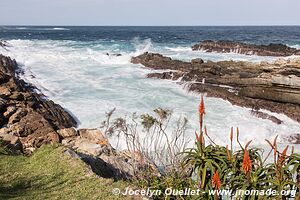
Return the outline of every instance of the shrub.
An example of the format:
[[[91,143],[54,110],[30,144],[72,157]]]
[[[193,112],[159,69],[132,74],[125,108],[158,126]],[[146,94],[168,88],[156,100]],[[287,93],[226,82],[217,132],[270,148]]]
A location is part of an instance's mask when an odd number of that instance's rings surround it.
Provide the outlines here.
[[[111,117],[114,111],[107,113],[107,119],[102,126],[108,136],[117,136],[117,138],[126,142],[128,149],[136,159],[138,163],[131,165],[136,174],[131,180],[137,184],[140,188],[149,188],[164,191],[168,188],[173,188],[179,190],[183,190],[187,188],[200,190],[200,196],[178,196],[174,195],[168,196],[155,196],[154,199],[248,199],[274,199],[272,195],[267,196],[260,194],[249,196],[245,195],[239,191],[253,190],[264,191],[271,189],[279,192],[278,199],[285,199],[294,196],[290,195],[284,196],[280,194],[280,190],[292,190],[297,191],[299,196],[300,180],[300,155],[295,153],[293,149],[291,154],[287,156],[288,146],[280,153],[277,147],[277,136],[272,143],[266,139],[272,150],[264,157],[264,149],[251,147],[251,141],[247,142],[245,146],[242,146],[239,137],[239,128],[235,130],[231,128],[229,136],[230,144],[225,146],[218,145],[211,138],[204,124],[205,108],[203,95],[198,108],[199,118],[199,131],[194,133],[196,138],[194,147],[190,148],[186,148],[188,141],[185,140],[187,118],[181,118],[177,120],[177,125],[173,129],[172,134],[168,132],[170,119],[172,114],[170,110],[159,108],[154,110],[154,115],[146,114],[139,116],[135,114],[130,118],[117,118],[111,122]],[[230,196],[213,196],[209,194],[209,190],[232,190]],[[155,166],[159,171],[159,175],[153,172],[152,168],[140,167],[148,163]],[[233,149],[235,142],[239,148]],[[273,154],[273,161],[269,160]]]

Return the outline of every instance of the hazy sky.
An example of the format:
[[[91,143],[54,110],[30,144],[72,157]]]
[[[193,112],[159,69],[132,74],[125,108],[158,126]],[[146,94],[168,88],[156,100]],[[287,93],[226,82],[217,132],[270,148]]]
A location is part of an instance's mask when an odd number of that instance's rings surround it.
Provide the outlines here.
[[[205,0],[109,0],[0,0],[0,25],[300,25],[300,0]]]

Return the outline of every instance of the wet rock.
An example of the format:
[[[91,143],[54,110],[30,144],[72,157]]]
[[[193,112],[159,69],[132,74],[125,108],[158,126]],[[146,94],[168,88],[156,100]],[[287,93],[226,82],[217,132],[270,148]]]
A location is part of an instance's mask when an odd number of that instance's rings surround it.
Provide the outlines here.
[[[176,80],[180,78],[182,74],[175,72],[165,72],[161,73],[151,73],[147,74],[147,78],[151,78],[166,79]]]
[[[193,64],[201,64],[205,62],[200,58],[195,58],[197,59],[192,59],[191,62]]]
[[[266,113],[260,111],[256,111],[252,110],[251,113],[252,115],[262,119],[266,119],[270,120],[275,123],[278,124],[282,124],[283,122],[283,121],[277,118],[276,117]]]
[[[118,57],[123,55],[119,53],[112,53],[114,54],[106,53],[107,56],[115,56]]]
[[[260,45],[243,43],[231,41],[218,41],[206,40],[198,44],[196,44],[192,46],[192,50],[200,50],[208,52],[230,53],[231,52],[242,54],[250,55],[269,56],[283,56],[300,55],[300,50],[281,44],[278,44]]]
[[[300,134],[296,134],[292,135],[286,138],[286,139],[289,143],[296,144],[300,144]]]
[[[8,45],[6,41],[0,40],[0,47],[6,47]]]

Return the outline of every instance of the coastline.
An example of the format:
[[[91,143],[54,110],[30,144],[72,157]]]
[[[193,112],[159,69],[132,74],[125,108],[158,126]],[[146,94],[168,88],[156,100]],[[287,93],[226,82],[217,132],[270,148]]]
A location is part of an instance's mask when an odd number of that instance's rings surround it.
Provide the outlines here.
[[[65,148],[64,153],[74,158],[79,158],[86,163],[93,172],[99,176],[116,180],[128,179],[137,173],[131,169],[131,165],[135,165],[137,161],[135,157],[136,152],[129,152],[128,150],[118,151],[112,147],[108,140],[107,136],[98,129],[76,129],[77,125],[76,119],[64,108],[50,100],[41,93],[37,93],[37,87],[27,83],[18,76],[20,72],[16,61],[0,54],[0,135],[1,142],[2,142],[14,151],[20,151],[25,154],[29,155],[37,149],[48,144],[54,145],[59,143]],[[154,173],[158,173],[157,168],[149,161],[143,165],[147,165]]]
[[[147,75],[148,78],[153,78],[175,80],[180,83],[188,84],[188,90],[199,93],[206,93],[207,96],[219,98],[229,101],[231,104],[252,109],[251,114],[257,117],[270,120],[277,124],[281,124],[282,121],[271,115],[261,111],[261,109],[270,111],[274,113],[281,113],[300,123],[300,108],[299,77],[294,75],[300,68],[300,61],[296,59],[294,60],[286,60],[280,59],[273,63],[269,63],[264,61],[258,64],[249,62],[239,61],[223,61],[215,62],[209,61],[205,62],[200,58],[187,62],[176,60],[159,54],[147,52],[134,58],[130,61],[135,64],[140,64],[154,71]],[[156,70],[164,70],[164,72],[154,72]]]
[[[19,148],[26,152],[28,150],[30,151],[44,144],[50,144],[60,142],[61,139],[57,133],[58,130],[63,128],[76,127],[78,122],[63,108],[59,105],[48,99],[41,93],[35,91],[36,87],[27,83],[18,77],[20,70],[15,60],[0,54],[0,84],[1,82],[0,91],[1,91],[0,98],[0,108],[1,112],[0,121],[1,128],[0,136],[11,143],[11,145]]]
[[[256,117],[269,120],[279,125],[283,122],[271,114],[260,111],[261,108],[276,113],[282,113],[294,120],[300,122],[300,107],[293,102],[281,102],[247,96],[252,93],[251,89],[246,96],[236,95],[237,87],[245,86],[253,76],[252,75],[251,67],[270,70],[270,63],[264,62],[258,65],[248,62],[241,62],[227,61],[215,62],[209,61],[205,63],[200,59],[195,59],[190,62],[179,61],[157,54],[146,53],[132,58],[132,62],[142,64],[147,67],[153,69],[157,69],[172,70],[172,71],[160,73],[154,72],[147,75],[148,78],[155,78],[177,80],[181,80],[180,82],[189,84],[188,90],[200,93],[207,93],[207,96],[219,98],[229,101],[231,104],[252,109],[251,114]],[[1,81],[1,98],[4,100],[1,107],[5,116],[2,116],[1,126],[4,126],[1,130],[2,135],[8,134],[11,141],[17,146],[21,144],[22,148],[31,151],[35,148],[48,143],[62,142],[64,138],[57,133],[61,129],[76,127],[78,124],[75,117],[70,113],[59,105],[48,99],[41,93],[37,93],[38,89],[34,86],[25,82],[19,78],[19,74],[22,73],[15,60],[1,55],[2,64],[1,65],[1,71],[8,74],[7,80]],[[219,79],[220,73],[229,73],[225,70],[224,72],[217,66],[225,66],[227,69],[229,65],[237,66],[239,74],[243,69],[242,65],[248,65],[246,72],[248,76],[243,74],[239,77],[234,76],[231,84],[229,75],[226,79]],[[299,143],[299,135],[295,134],[285,140],[294,143]],[[42,119],[42,124],[36,124],[28,125],[27,121],[34,121],[37,117]],[[277,64],[277,68],[287,63],[279,60]],[[46,130],[47,134],[43,135],[41,130]],[[32,112],[37,113],[37,116],[31,116]],[[200,71],[206,74],[200,77]],[[243,82],[243,78],[247,78],[247,82]],[[255,79],[256,82],[261,83],[261,81]],[[24,115],[25,119],[20,120],[23,116]],[[204,79],[205,84],[201,83]]]
[[[140,169],[146,170],[158,177],[163,176],[158,165],[150,159],[146,157],[141,159],[140,151],[128,150],[119,151],[113,148],[109,142],[106,131],[102,132],[98,129],[76,129],[77,123],[75,118],[65,109],[59,105],[48,99],[42,93],[37,93],[38,88],[26,82],[18,77],[21,72],[15,60],[0,54],[0,110],[2,113],[0,124],[0,136],[13,147],[19,149],[28,154],[45,144],[51,144],[60,143],[64,148],[63,153],[71,157],[80,159],[85,162],[94,173],[101,177],[114,179],[115,181],[122,180],[129,180],[133,179],[140,173]],[[132,62],[142,64],[147,67],[157,69],[172,70],[173,71],[158,73],[149,73],[147,78],[177,79],[181,78],[181,81],[191,82],[189,90],[205,93],[218,98],[236,98],[231,96],[226,96],[228,91],[224,92],[229,88],[213,83],[209,83],[211,76],[202,82],[203,78],[196,80],[192,80],[190,75],[199,75],[198,70],[203,67],[204,73],[208,72],[217,76],[214,62],[205,63],[200,59],[195,59],[190,63],[176,60],[157,54],[146,53],[132,58]],[[275,117],[259,111],[258,109],[263,107],[252,107],[255,115],[260,118],[269,119],[278,125],[282,122]],[[248,104],[253,106],[254,101],[247,98],[236,97],[238,101],[237,105],[244,106]],[[290,143],[299,144],[299,135],[290,137]],[[255,106],[270,105],[270,101],[265,101],[266,104],[258,104]],[[223,61],[217,64],[228,62],[232,64],[234,61]],[[288,111],[292,113],[297,111],[296,109]],[[138,166],[138,168],[132,168],[132,166]],[[200,66],[207,63],[207,66]],[[230,89],[234,89],[232,84]],[[287,106],[292,105],[289,102]],[[246,104],[238,104],[241,102]],[[163,64],[160,65],[161,60]]]

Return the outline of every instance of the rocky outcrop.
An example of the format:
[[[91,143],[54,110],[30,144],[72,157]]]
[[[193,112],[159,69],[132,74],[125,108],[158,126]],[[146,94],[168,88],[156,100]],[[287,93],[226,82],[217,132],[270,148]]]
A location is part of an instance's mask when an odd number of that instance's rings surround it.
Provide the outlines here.
[[[24,150],[38,147],[44,144],[60,142],[60,138],[57,132],[58,129],[73,127],[77,124],[74,118],[60,106],[49,100],[44,96],[35,92],[33,86],[26,83],[18,77],[17,71],[19,70],[16,61],[4,56],[0,55],[0,128],[1,132],[0,137],[4,140],[8,140],[12,139],[11,142],[18,143],[16,146],[22,146]],[[19,140],[14,140],[16,136]]]
[[[7,50],[8,44],[6,41],[2,40],[0,40],[0,48],[2,48],[6,50]]]
[[[274,63],[263,62],[258,64],[257,63],[229,61],[212,62],[212,61],[203,62],[200,60],[190,62],[186,62],[172,59],[158,54],[147,52],[139,56],[132,58],[132,63],[139,63],[152,69],[164,70],[166,72],[156,72],[146,75],[151,78],[171,79],[176,80],[180,78],[181,82],[188,83],[189,90],[202,93],[206,93],[210,96],[224,99],[229,101],[233,104],[251,108],[255,111],[259,109],[265,109],[273,112],[286,114],[287,116],[300,122],[300,60],[279,60]],[[252,114],[258,117],[271,120],[278,124],[282,122],[280,120],[265,113],[253,112]]]
[[[7,46],[7,42],[2,40],[0,40],[0,47],[6,47]]]
[[[282,44],[274,44],[272,43],[268,45],[263,45],[249,44],[231,41],[218,41],[206,40],[198,44],[196,44],[192,46],[192,50],[197,51],[195,50],[200,50],[208,52],[230,53],[231,52],[242,54],[250,55],[267,56],[283,56],[300,55],[300,50],[296,49],[297,48],[292,48]]]
[[[300,144],[300,134],[296,134],[292,135],[286,138],[286,142],[287,141],[293,144]]]
[[[62,141],[62,144],[68,147],[74,151],[81,159],[91,166],[92,170],[97,174],[103,177],[109,178],[113,178],[117,180],[122,179],[128,179],[134,177],[138,175],[141,169],[150,170],[157,175],[159,175],[158,168],[150,161],[141,157],[142,155],[137,152],[131,152],[127,150],[121,151],[116,151],[110,144],[107,137],[98,129],[80,129],[73,134],[74,131],[70,129],[63,129],[58,131],[66,136]]]

